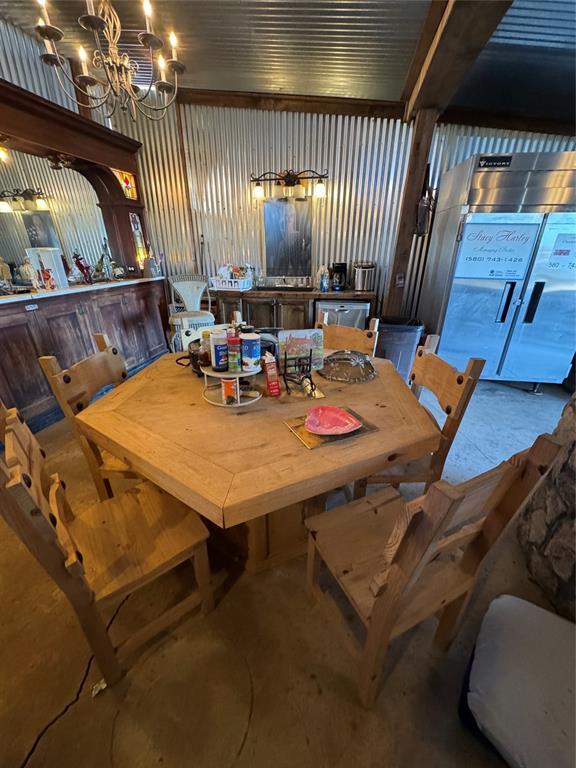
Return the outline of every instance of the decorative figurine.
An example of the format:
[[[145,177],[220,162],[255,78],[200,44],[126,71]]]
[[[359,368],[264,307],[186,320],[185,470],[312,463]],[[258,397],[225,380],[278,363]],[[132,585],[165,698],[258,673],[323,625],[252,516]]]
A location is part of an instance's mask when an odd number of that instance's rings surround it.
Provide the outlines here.
[[[78,253],[75,250],[73,254],[73,259],[76,266],[80,272],[82,276],[84,283],[88,284],[92,284],[92,271],[90,266],[85,262],[84,258]]]
[[[19,268],[19,273],[22,280],[27,283],[31,284],[33,290],[38,290],[39,284],[37,273],[31,263],[30,258],[26,256],[23,263]]]
[[[10,268],[8,264],[3,260],[0,255],[0,281],[11,283],[12,281],[12,276]]]
[[[143,276],[148,278],[160,276],[160,268],[155,256],[152,248],[150,244],[151,243],[147,243],[147,256],[144,261],[143,268]]]
[[[112,260],[111,263],[112,270],[112,274],[114,279],[121,279],[125,277],[125,272],[124,268],[116,264],[116,262]]]
[[[54,276],[52,270],[47,268],[43,262],[41,258],[39,260],[39,267],[40,267],[38,271],[40,284],[47,290],[54,290],[57,288]]]

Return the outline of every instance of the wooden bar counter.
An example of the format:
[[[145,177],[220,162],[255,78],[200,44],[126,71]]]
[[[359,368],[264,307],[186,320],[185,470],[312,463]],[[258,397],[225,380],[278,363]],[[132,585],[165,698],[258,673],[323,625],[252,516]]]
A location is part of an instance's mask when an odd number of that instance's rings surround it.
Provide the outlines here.
[[[16,407],[35,430],[53,421],[59,410],[36,358],[42,355],[55,355],[62,367],[67,367],[96,351],[93,338],[95,332],[105,332],[125,357],[128,369],[133,370],[152,360],[167,350],[166,333],[166,306],[164,278],[146,278],[72,287],[62,290],[0,297],[0,397],[8,407]]]

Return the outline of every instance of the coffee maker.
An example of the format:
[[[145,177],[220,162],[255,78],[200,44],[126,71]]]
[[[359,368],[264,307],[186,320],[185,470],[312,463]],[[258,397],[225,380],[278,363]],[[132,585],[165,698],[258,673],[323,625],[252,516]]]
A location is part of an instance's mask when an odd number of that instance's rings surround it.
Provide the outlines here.
[[[346,286],[347,270],[347,264],[344,262],[333,262],[331,266],[332,278],[332,289],[335,291],[340,291],[344,290]]]

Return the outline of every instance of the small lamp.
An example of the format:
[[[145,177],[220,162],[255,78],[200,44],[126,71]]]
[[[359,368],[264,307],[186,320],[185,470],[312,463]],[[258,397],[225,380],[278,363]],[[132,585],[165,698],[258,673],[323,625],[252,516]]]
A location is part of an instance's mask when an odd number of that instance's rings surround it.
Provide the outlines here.
[[[9,159],[9,157],[8,152],[6,148],[2,146],[0,146],[0,162],[7,163]]]
[[[283,197],[284,193],[283,186],[280,181],[278,181],[274,184],[272,192],[272,197],[275,199],[279,199]]]
[[[47,201],[43,198],[38,198],[36,201],[36,206],[37,210],[40,210],[44,211],[48,210],[48,205]]]
[[[253,199],[259,200],[264,199],[265,195],[264,194],[264,190],[260,182],[257,182],[254,187],[253,190],[252,195]]]
[[[298,184],[294,186],[293,191],[293,197],[299,199],[305,199],[306,197],[306,191],[304,186],[299,182]]]
[[[10,205],[7,201],[1,200],[0,203],[0,213],[12,213],[12,209]]]
[[[318,180],[314,188],[314,197],[319,198],[326,198],[326,188],[324,183],[322,180]]]

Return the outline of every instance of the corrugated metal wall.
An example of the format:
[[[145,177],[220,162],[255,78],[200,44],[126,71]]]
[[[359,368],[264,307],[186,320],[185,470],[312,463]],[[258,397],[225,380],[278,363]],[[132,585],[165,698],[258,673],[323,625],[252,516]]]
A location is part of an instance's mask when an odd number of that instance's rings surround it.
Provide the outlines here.
[[[77,108],[66,97],[59,85],[53,72],[40,61],[39,55],[45,51],[44,46],[34,38],[26,34],[20,29],[0,18],[0,77],[53,102],[77,112]]]
[[[198,237],[194,232],[194,223],[189,204],[189,190],[185,166],[186,162],[179,140],[179,116],[175,108],[171,108],[162,121],[153,122],[141,117],[134,123],[125,112],[113,116],[114,129],[134,138],[143,144],[138,156],[143,198],[146,209],[150,241],[155,253],[164,255],[167,274],[196,273],[200,271]]]
[[[95,263],[100,256],[103,239],[106,235],[101,212],[97,205],[96,193],[87,180],[77,172],[67,169],[53,172],[46,159],[17,152],[10,152],[8,163],[0,166],[0,190],[10,190],[17,188],[39,188],[47,194],[47,200],[64,253],[70,258],[76,248],[90,263]],[[20,212],[0,213],[0,235],[2,247],[0,253],[4,259],[20,264],[25,254],[23,248],[30,247]]]
[[[334,261],[374,260],[380,264],[378,286],[383,289],[388,262],[393,248],[412,129],[398,120],[180,105],[182,134],[179,138],[178,114],[172,113],[160,124],[118,122],[114,126],[143,142],[140,165],[153,243],[158,251],[166,253],[168,272],[201,271],[213,273],[218,265],[231,260],[264,265],[262,206],[251,197],[250,174],[287,168],[329,170],[326,200],[311,199],[314,267]]]
[[[250,173],[291,168],[328,169],[327,197],[324,201],[310,200],[313,211],[313,266],[334,261],[374,260],[379,263],[378,292],[384,292],[387,267],[392,256],[412,129],[399,121],[390,120],[184,105],[173,111],[160,123],[122,121],[114,126],[141,141],[140,167],[153,244],[157,252],[166,253],[168,273],[197,272],[213,273],[218,265],[232,260],[264,265],[262,206],[251,198]],[[558,151],[576,148],[574,138],[495,129],[441,124],[435,131],[430,156],[432,185],[437,188],[441,174],[476,152]],[[414,313],[424,268],[427,239],[415,239],[407,282],[405,313]]]
[[[565,136],[449,124],[439,124],[435,130],[429,157],[430,165],[430,183],[432,187],[438,188],[443,173],[475,154],[484,153],[503,153],[576,151],[576,138]],[[428,242],[428,237],[414,239],[404,298],[404,314],[413,315],[417,310],[420,289],[425,267]]]
[[[473,155],[479,153],[503,153],[571,151],[576,149],[576,138],[573,137],[507,130],[449,124],[439,124],[435,130],[430,153],[431,175],[431,186],[438,187],[441,174]]]
[[[34,37],[27,34],[21,29],[0,18],[0,78],[4,79],[70,110],[77,113],[78,108],[75,102],[65,94],[57,79],[54,69],[43,64],[38,56],[45,52],[44,45]],[[105,117],[104,110],[100,108],[93,111],[92,118],[97,122],[108,126],[109,122]],[[73,93],[73,86],[61,75],[69,94]],[[66,72],[70,77],[70,68],[66,62]]]

